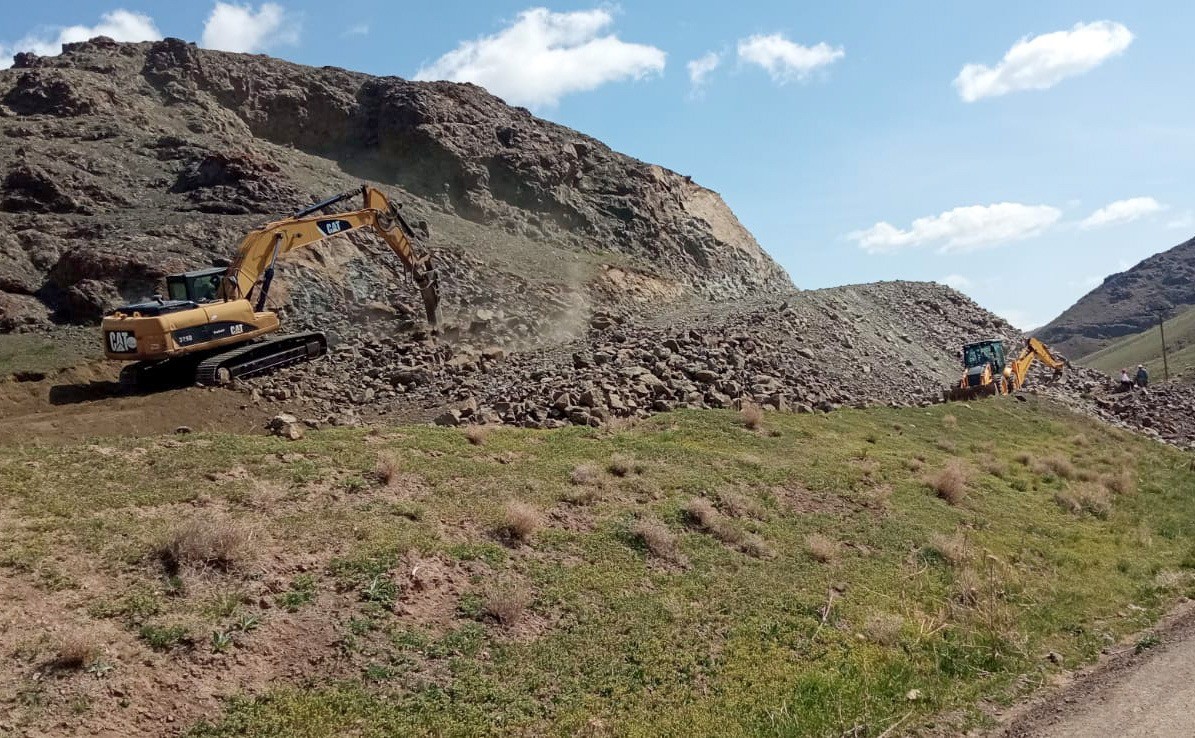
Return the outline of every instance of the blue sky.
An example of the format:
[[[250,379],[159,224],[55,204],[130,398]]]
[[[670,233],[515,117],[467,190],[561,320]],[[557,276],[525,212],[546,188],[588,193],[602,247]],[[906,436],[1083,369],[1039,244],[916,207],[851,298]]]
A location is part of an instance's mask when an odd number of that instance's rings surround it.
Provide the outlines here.
[[[515,2],[314,2],[303,0],[227,5],[206,0],[178,2],[46,0],[22,5],[20,13],[0,11],[0,52],[39,45],[42,50],[106,23],[113,35],[174,35],[224,49],[259,51],[312,65],[334,65],[376,74],[474,79],[545,117],[591,134],[625,153],[675,169],[720,192],[750,230],[803,289],[896,278],[948,281],[1023,328],[1049,321],[1104,277],[1195,235],[1195,182],[1186,174],[1195,169],[1195,100],[1190,93],[1189,29],[1195,25],[1195,4],[1182,2],[846,2],[822,3],[763,0],[747,3],[664,0],[616,5],[579,2]],[[696,89],[687,64],[714,54],[719,61]]]

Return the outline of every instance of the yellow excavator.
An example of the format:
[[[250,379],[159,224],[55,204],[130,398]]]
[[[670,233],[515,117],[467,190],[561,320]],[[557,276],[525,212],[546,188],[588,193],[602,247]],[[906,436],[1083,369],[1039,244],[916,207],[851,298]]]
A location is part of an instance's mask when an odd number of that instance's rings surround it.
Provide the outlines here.
[[[327,351],[327,338],[319,331],[271,337],[281,327],[277,314],[265,307],[278,258],[291,251],[360,229],[372,229],[387,243],[419,288],[430,327],[436,329],[439,303],[438,281],[429,253],[416,251],[417,237],[395,204],[376,188],[366,185],[315,204],[283,220],[272,222],[245,235],[230,266],[208,268],[166,277],[167,296],[121,307],[104,317],[101,327],[107,359],[136,362],[121,370],[121,384],[132,386],[182,381],[214,385],[322,356]],[[359,195],[364,199],[360,209],[329,213],[321,212]]]
[[[1033,362],[1038,361],[1053,369],[1055,378],[1060,376],[1064,367],[1069,366],[1068,360],[1053,353],[1046,345],[1036,338],[1030,337],[1021,353],[1014,360],[1006,361],[1004,342],[1000,338],[970,343],[962,347],[962,358],[965,370],[959,383],[943,392],[943,401],[954,401],[972,399],[978,397],[1009,394],[1022,388]]]

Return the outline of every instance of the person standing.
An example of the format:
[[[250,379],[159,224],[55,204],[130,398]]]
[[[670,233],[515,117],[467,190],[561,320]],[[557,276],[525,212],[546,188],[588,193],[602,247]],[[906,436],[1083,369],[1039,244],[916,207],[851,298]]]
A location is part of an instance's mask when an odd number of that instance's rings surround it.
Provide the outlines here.
[[[1143,364],[1139,364],[1137,368],[1135,377],[1136,385],[1141,388],[1145,388],[1148,387],[1149,380],[1149,376],[1147,371]]]

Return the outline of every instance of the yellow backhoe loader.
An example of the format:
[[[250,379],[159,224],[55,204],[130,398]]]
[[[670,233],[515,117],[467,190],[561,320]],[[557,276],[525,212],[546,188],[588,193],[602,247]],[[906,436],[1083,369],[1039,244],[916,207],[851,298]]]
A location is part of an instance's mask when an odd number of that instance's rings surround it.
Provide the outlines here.
[[[1056,355],[1038,339],[1030,337],[1019,355],[1011,361],[1006,361],[1004,343],[1000,338],[966,344],[961,351],[965,371],[959,383],[943,392],[943,401],[965,400],[983,396],[1006,395],[1021,389],[1034,361],[1039,361],[1053,369],[1055,378],[1061,375],[1063,368],[1070,364],[1065,358]]]
[[[327,349],[327,338],[319,331],[271,337],[281,327],[277,314],[265,307],[278,258],[293,250],[360,229],[372,229],[387,243],[420,289],[429,325],[434,329],[437,323],[438,281],[429,254],[415,251],[416,235],[399,211],[399,207],[376,188],[364,185],[359,189],[342,193],[249,233],[242,241],[229,267],[214,267],[166,277],[167,297],[123,306],[103,318],[102,331],[107,359],[136,362],[122,369],[121,384],[134,386],[166,381],[184,381],[219,385],[235,378],[251,376],[323,355]],[[318,213],[358,195],[364,199],[361,209],[325,214]]]

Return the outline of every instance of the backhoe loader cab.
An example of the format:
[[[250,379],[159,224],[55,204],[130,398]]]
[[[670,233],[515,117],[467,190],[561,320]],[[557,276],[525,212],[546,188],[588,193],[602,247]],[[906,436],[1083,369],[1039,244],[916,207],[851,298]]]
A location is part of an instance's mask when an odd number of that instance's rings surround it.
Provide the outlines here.
[[[1006,367],[1006,360],[1003,340],[997,339],[992,339],[968,344],[963,347],[963,361],[966,372],[966,381],[968,386],[978,386],[988,381],[985,377],[1000,376]],[[991,374],[987,374],[985,369],[990,366]]]

